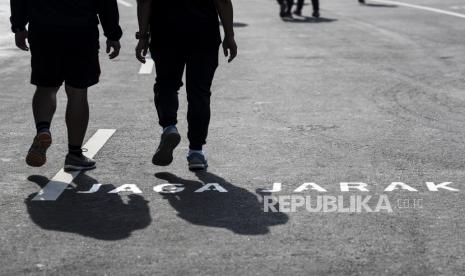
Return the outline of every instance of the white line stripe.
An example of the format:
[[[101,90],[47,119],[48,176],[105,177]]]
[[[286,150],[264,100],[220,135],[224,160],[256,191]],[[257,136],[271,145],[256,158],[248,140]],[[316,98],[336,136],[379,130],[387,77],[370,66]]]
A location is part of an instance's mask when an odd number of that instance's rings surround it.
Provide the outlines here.
[[[402,6],[419,9],[434,12],[444,14],[461,18],[465,18],[465,14],[458,13],[445,10],[438,9],[424,6],[415,5],[401,2],[386,0],[373,0],[371,1],[378,2],[388,4],[399,5],[397,6]]]
[[[62,168],[47,184],[32,200],[37,201],[53,201],[57,199],[63,192],[72,181],[79,175],[80,171],[69,172],[65,172]],[[89,158],[93,158],[97,153],[114,133],[115,133],[116,129],[99,129],[88,141],[83,147],[89,150],[84,154]]]
[[[124,6],[128,7],[132,7],[134,6],[130,3],[123,0],[117,0],[118,3]]]
[[[141,65],[139,72],[139,74],[151,74],[154,66],[154,62],[151,58],[147,57],[146,59],[146,63]]]

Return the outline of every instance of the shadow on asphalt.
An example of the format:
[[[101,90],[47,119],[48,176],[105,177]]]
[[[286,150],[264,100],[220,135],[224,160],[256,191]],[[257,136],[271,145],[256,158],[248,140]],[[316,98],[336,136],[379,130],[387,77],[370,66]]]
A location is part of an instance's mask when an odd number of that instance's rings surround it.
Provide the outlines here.
[[[247,23],[239,22],[233,22],[233,27],[238,28],[247,27],[248,25]],[[219,25],[222,26],[221,22],[220,21]]]
[[[40,227],[47,230],[74,233],[84,236],[102,240],[121,240],[129,237],[133,231],[148,227],[152,221],[149,208],[148,203],[142,196],[133,194],[128,196],[129,200],[126,204],[119,194],[98,193],[90,194],[80,194],[73,191],[65,191],[57,201],[32,201],[32,199],[37,193],[29,195],[25,202],[29,214],[32,221]],[[92,185],[100,182],[82,173],[73,181],[77,185],[79,190],[89,190]],[[43,176],[35,175],[31,175],[28,180],[37,184],[42,188],[48,183],[49,179]],[[103,185],[100,191],[109,191],[115,188],[113,185]]]
[[[318,18],[307,16],[300,16],[302,17],[297,17],[287,18],[285,17],[281,19],[285,22],[292,23],[329,23],[337,21],[337,19],[327,18],[322,17]]]
[[[368,3],[364,3],[366,4],[362,4],[362,6],[372,7],[387,8],[395,8],[399,7],[397,5],[387,4],[378,4]]]
[[[168,194],[163,194],[164,197],[178,213],[179,217],[193,224],[202,226],[224,228],[241,235],[262,235],[270,232],[270,227],[287,223],[289,219],[288,215],[278,212],[263,212],[263,202],[254,194],[245,189],[236,186],[222,178],[210,172],[197,172],[196,175],[200,181],[185,180],[173,174],[166,172],[156,173],[155,176],[172,184],[182,184],[186,189],[178,193]],[[228,193],[222,193],[215,191],[199,193],[193,192],[201,187],[205,184],[203,183],[219,183]]]

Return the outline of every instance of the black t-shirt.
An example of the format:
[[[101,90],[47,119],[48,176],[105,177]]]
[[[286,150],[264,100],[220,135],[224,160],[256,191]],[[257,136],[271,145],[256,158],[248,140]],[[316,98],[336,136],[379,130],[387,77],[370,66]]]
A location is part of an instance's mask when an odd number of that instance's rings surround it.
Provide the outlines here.
[[[171,47],[180,47],[209,48],[218,47],[221,41],[219,26],[218,15],[214,0],[153,0],[152,5],[151,21],[150,21],[152,37],[152,47],[156,48]]]
[[[120,40],[122,33],[119,23],[119,12],[116,0],[11,0],[11,21],[13,29],[24,29],[28,23],[35,28],[47,30],[62,29],[68,30],[94,27],[99,23],[99,18],[106,37],[112,40]]]

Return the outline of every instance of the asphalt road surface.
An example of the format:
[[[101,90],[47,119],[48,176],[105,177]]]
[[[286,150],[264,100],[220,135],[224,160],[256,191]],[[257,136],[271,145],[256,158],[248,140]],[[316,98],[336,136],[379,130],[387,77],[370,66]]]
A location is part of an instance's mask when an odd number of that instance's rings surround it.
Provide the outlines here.
[[[101,83],[90,90],[91,120],[86,140],[103,146],[96,154],[98,169],[79,175],[56,200],[32,201],[63,166],[67,142],[64,122],[65,94],[60,92],[59,105],[52,127],[55,142],[48,155],[49,162],[41,169],[28,168],[23,160],[34,134],[31,106],[33,88],[29,83],[29,54],[15,49],[7,20],[9,15],[8,1],[1,0],[0,47],[1,97],[0,151],[0,275],[387,275],[457,275],[465,272],[465,184],[465,5],[462,0],[431,0],[369,1],[364,7],[355,0],[322,1],[321,20],[302,17],[284,23],[278,16],[278,5],[272,0],[235,0],[236,33],[239,50],[238,59],[229,65],[222,57],[213,87],[212,109],[213,113],[207,149],[210,166],[208,173],[193,174],[187,170],[186,156],[185,90],[181,89],[180,128],[183,139],[170,168],[154,167],[150,162],[160,135],[152,95],[154,74],[151,66],[141,67],[134,56],[136,21],[135,0],[120,1],[121,24],[125,32],[121,56],[112,62],[101,52],[102,74]],[[268,195],[284,196],[358,196],[387,197],[393,211],[363,212],[310,212],[304,208],[295,211],[265,212],[264,201]],[[341,192],[340,182],[364,182],[368,191]],[[328,192],[311,191],[295,192],[305,182],[314,182]],[[101,129],[115,129],[114,134],[106,140],[90,138]],[[164,183],[178,184],[179,193],[155,192]],[[418,191],[399,190],[384,191],[393,182],[401,182]],[[260,189],[271,189],[273,183],[282,183],[282,190],[275,193]],[[98,183],[103,185],[96,193],[82,193]],[[437,192],[425,182],[444,183]],[[311,7],[306,5],[305,15],[311,15]]]

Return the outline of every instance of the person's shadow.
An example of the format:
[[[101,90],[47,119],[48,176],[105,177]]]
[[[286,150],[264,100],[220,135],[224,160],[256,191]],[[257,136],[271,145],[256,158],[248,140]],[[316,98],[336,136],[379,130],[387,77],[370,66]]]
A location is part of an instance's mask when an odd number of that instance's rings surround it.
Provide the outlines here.
[[[281,19],[285,22],[292,23],[330,23],[338,20],[336,19],[321,17],[317,18],[309,16],[301,16],[299,17],[292,17],[286,18],[288,17],[284,17]]]
[[[148,202],[142,196],[133,194],[128,196],[128,202],[124,203],[120,195],[116,194],[108,194],[107,192],[115,188],[113,185],[103,185],[98,193],[84,194],[73,191],[66,190],[56,201],[31,201],[38,194],[36,193],[29,195],[25,202],[29,214],[32,221],[40,227],[47,230],[74,233],[84,236],[102,240],[121,240],[129,237],[133,231],[143,229],[150,225],[152,220],[149,209]],[[82,173],[73,181],[77,185],[79,190],[84,191],[89,190],[92,185],[98,183],[98,181]],[[33,175],[27,179],[43,187],[48,183],[49,179],[43,176]]]
[[[239,22],[233,22],[233,27],[237,28],[241,28],[249,26],[248,25],[247,23]],[[219,25],[222,26],[222,24],[223,23],[219,22]]]
[[[222,178],[210,172],[197,172],[196,175],[200,181],[185,180],[173,174],[166,172],[154,174],[157,178],[165,180],[169,183],[174,184],[182,184],[185,190],[175,193],[163,193],[164,197],[178,213],[179,217],[193,224],[203,226],[223,228],[227,229],[237,234],[246,235],[262,235],[270,232],[270,227],[280,225],[287,223],[289,219],[288,215],[278,212],[264,212],[263,208],[263,204],[256,195],[244,189],[234,185]],[[228,192],[209,191],[198,193],[194,192],[208,183],[217,183]]]

